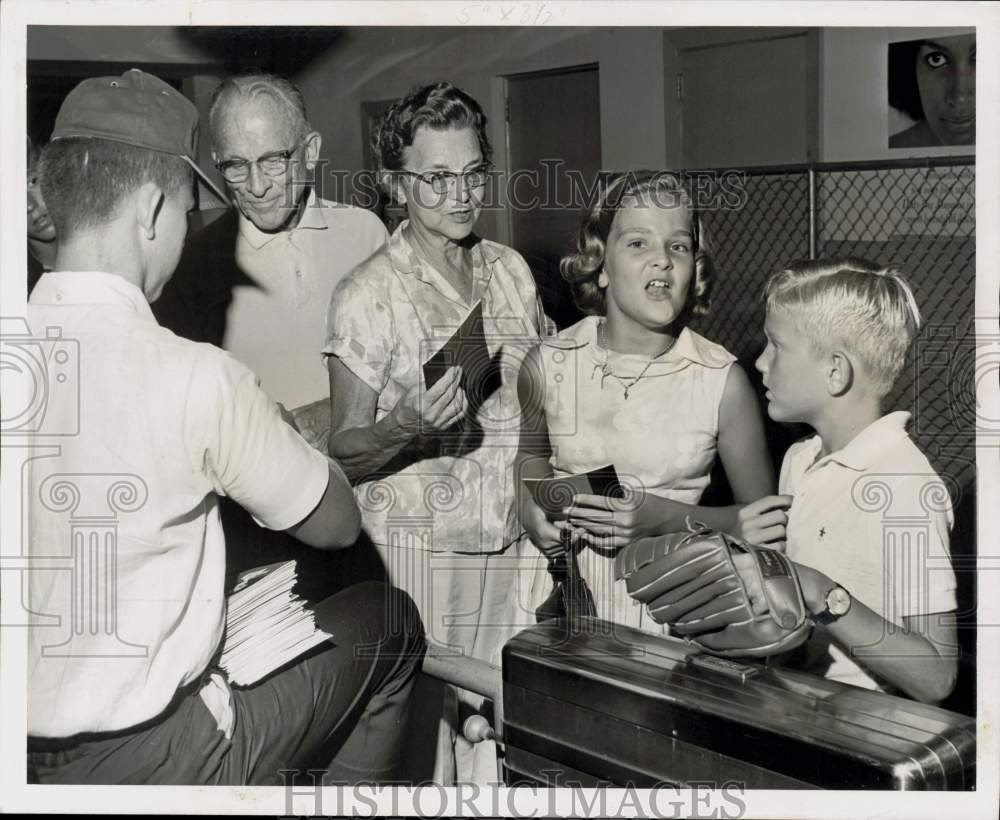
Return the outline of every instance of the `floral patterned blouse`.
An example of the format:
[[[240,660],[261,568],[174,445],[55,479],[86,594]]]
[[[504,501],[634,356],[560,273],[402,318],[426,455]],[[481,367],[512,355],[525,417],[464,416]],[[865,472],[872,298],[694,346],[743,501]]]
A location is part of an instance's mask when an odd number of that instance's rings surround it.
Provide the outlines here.
[[[472,248],[473,294],[467,304],[441,274],[419,257],[404,236],[407,221],[400,225],[383,248],[349,274],[334,291],[328,313],[324,354],[338,357],[353,374],[377,393],[376,422],[388,414],[414,383],[423,382],[423,365],[450,338],[478,301],[482,305],[485,342],[500,377],[499,387],[484,397],[470,396],[470,416],[443,434],[418,436],[377,473],[355,487],[366,531],[374,543],[443,551],[481,553],[501,551],[523,532],[516,517],[513,468],[521,426],[516,377],[524,355],[555,328],[542,309],[530,269],[517,251],[481,238]]]

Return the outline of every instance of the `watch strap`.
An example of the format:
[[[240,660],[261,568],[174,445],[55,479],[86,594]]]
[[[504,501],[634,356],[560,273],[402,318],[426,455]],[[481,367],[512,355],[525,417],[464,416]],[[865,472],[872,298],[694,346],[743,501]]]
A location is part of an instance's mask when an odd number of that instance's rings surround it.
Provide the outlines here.
[[[814,624],[824,626],[828,625],[840,619],[849,609],[843,613],[835,614],[831,612],[829,603],[831,594],[836,590],[841,589],[846,595],[850,596],[846,589],[839,585],[834,584],[827,592],[824,599],[825,607],[820,613],[811,613],[810,618]]]

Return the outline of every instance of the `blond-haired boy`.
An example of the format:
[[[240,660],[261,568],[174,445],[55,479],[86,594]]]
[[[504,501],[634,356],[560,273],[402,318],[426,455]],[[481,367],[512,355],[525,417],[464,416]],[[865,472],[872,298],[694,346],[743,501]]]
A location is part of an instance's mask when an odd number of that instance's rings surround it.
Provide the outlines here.
[[[783,459],[778,492],[794,496],[787,524],[787,554],[798,565],[805,601],[817,626],[804,651],[804,667],[821,675],[868,688],[895,690],[927,703],[944,699],[954,687],[957,670],[955,630],[955,577],[949,561],[948,538],[953,519],[949,496],[939,477],[905,431],[908,412],[882,413],[882,402],[903,366],[905,353],[919,327],[920,317],[912,292],[899,272],[861,259],[843,258],[798,262],[773,275],[767,286],[766,348],[755,364],[763,376],[769,416],[776,421],[808,423],[818,435],[793,445]]]

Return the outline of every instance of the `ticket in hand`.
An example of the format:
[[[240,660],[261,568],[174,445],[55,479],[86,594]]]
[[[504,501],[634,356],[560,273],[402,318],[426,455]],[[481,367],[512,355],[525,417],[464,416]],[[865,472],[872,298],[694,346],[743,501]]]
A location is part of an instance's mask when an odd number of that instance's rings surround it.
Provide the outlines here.
[[[493,360],[486,343],[481,302],[477,302],[461,325],[442,347],[423,365],[424,380],[427,388],[432,387],[453,365],[462,367],[461,385],[473,406],[478,406],[500,386],[500,373],[498,363]]]
[[[610,464],[585,473],[542,479],[523,478],[522,480],[529,490],[535,503],[544,510],[550,521],[560,521],[568,518],[563,510],[572,505],[573,496],[577,494],[589,494],[621,499],[625,494],[614,466]]]

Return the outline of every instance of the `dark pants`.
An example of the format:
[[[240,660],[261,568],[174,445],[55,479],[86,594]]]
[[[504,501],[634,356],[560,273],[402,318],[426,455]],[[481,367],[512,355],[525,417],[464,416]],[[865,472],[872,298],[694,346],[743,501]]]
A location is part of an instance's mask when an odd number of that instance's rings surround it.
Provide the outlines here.
[[[324,783],[391,782],[396,776],[402,741],[407,729],[410,695],[424,650],[423,628],[417,610],[405,592],[371,582],[348,587],[315,605],[316,623],[334,638],[252,688],[232,690],[235,718],[232,740],[227,740],[196,691],[187,695],[167,717],[137,730],[61,741],[28,740],[28,779],[43,783],[79,784],[278,785],[313,782],[306,769],[327,769]]]
[[[227,498],[220,498],[220,510],[226,541],[226,592],[231,591],[240,573],[264,565],[291,560],[297,561],[296,583],[293,591],[305,600],[319,601],[346,587],[365,581],[379,581],[389,583],[387,571],[375,548],[364,533],[351,548],[336,550],[319,550],[303,544],[285,532],[268,530],[258,525],[246,510]]]

